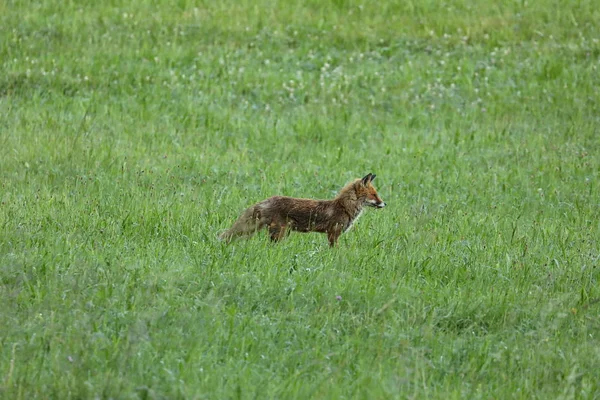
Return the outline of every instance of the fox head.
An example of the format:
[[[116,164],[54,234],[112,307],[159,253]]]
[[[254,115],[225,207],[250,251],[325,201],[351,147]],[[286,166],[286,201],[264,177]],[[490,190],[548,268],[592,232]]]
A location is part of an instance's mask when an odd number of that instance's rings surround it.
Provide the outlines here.
[[[382,208],[386,206],[386,203],[382,201],[372,183],[376,176],[375,174],[370,173],[363,177],[358,184],[354,187],[356,187],[357,196],[359,199],[363,199],[363,203],[368,206],[379,208]]]

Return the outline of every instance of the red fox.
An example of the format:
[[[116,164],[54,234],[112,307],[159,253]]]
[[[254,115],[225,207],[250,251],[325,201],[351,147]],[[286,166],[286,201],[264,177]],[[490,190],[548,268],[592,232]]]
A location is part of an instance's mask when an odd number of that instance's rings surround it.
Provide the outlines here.
[[[246,209],[230,229],[221,234],[220,238],[228,243],[235,237],[251,235],[264,228],[268,228],[271,240],[276,242],[284,238],[287,232],[291,230],[302,232],[318,232],[327,234],[330,246],[335,246],[340,235],[351,227],[354,221],[358,219],[365,206],[380,208],[386,207],[386,203],[382,201],[372,183],[377,175],[370,173],[363,178],[355,180],[345,186],[333,200],[317,200],[279,196],[270,197]]]

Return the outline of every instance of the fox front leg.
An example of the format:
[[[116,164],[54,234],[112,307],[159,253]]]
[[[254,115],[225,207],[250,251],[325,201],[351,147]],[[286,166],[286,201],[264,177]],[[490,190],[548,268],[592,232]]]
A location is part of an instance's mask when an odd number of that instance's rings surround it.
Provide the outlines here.
[[[330,247],[335,247],[337,244],[338,239],[342,233],[341,229],[335,228],[327,232]]]

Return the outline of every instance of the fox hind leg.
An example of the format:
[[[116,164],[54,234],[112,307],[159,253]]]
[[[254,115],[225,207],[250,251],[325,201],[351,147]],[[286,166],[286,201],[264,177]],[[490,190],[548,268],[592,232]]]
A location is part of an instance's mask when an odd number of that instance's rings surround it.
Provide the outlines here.
[[[280,224],[276,222],[272,222],[269,226],[269,233],[270,237],[273,242],[277,242],[284,238],[286,236],[287,230],[287,226],[284,224]]]

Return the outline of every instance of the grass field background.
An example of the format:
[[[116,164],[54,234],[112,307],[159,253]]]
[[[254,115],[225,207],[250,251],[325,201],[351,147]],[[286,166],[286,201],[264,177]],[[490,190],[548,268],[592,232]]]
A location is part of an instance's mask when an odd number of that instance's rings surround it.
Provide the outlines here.
[[[600,8],[595,1],[327,1],[45,1],[0,1],[0,397],[8,399],[343,398],[589,398],[600,399],[599,173],[600,169]],[[368,211],[332,250],[323,234],[293,235],[273,246],[264,234],[226,246],[215,238],[250,204],[273,194],[330,199],[348,180],[376,172],[375,186],[389,207]]]

